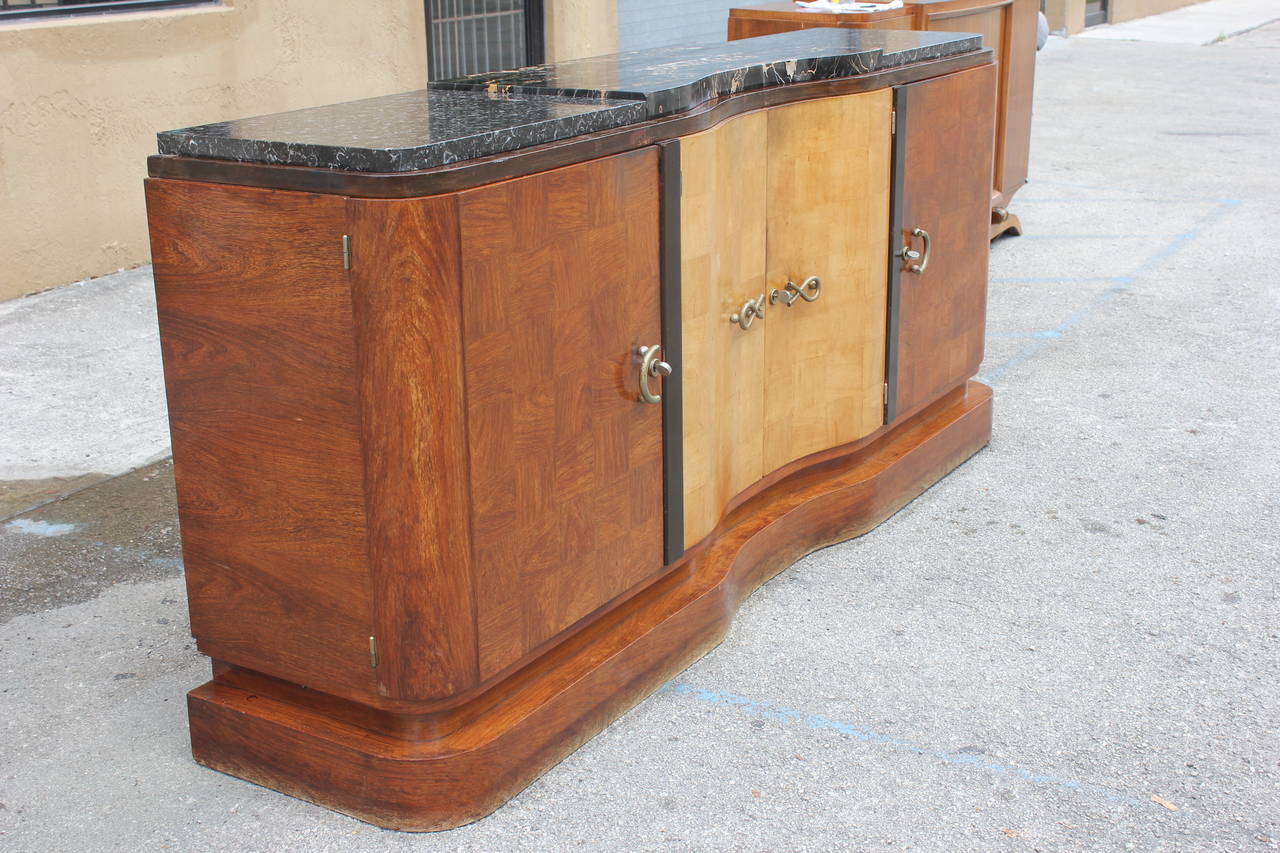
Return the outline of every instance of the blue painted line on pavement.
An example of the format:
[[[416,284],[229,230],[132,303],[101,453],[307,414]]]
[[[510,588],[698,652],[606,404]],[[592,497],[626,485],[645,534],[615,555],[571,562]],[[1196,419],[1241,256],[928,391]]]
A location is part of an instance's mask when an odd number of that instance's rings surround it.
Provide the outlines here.
[[[1123,195],[1123,198],[1112,199],[1097,195],[1064,199],[1070,201],[1120,200],[1129,201],[1147,201],[1164,202],[1203,201],[1218,202],[1227,200],[1209,196],[1195,195],[1170,195],[1163,191],[1156,195],[1149,195],[1146,189],[1127,189],[1113,185],[1094,185],[1052,180],[1037,180],[1033,184],[1029,182],[1029,186],[1039,187],[1043,186],[1085,190],[1093,193],[1110,194],[1118,193]],[[1024,200],[1020,196],[1019,203]]]
[[[1074,312],[1053,330],[1046,330],[1050,334],[1043,334],[1030,342],[999,366],[979,376],[982,381],[993,383],[1000,380],[1007,373],[1038,354],[1048,346],[1052,340],[1059,338],[1113,299],[1119,294],[1129,289],[1123,284],[1116,284],[1097,295],[1085,305]]]
[[[1115,276],[1041,276],[1037,277],[1010,277],[992,278],[988,281],[992,284],[1028,284],[1085,283],[1114,282],[1123,277]]]
[[[1214,207],[1197,220],[1190,230],[1169,237],[1167,243],[1156,250],[1127,275],[1097,278],[1085,277],[992,279],[992,284],[1043,283],[1095,283],[1101,281],[1112,281],[1112,286],[1095,296],[1056,327],[1036,333],[1016,333],[1005,335],[1009,337],[1026,336],[1032,339],[1004,362],[978,377],[989,384],[999,381],[1010,371],[1039,354],[1054,340],[1061,337],[1109,303],[1118,295],[1128,291],[1130,285],[1168,260],[1200,236],[1206,227],[1241,204],[1237,199],[1212,199]]]
[[[1133,196],[1129,197],[1115,196],[1082,196],[1045,196],[1024,198],[1019,196],[1018,203],[1019,207],[1029,204],[1078,204],[1084,202],[1108,202],[1130,204],[1142,204],[1161,205],[1184,204],[1188,202],[1216,202],[1220,199],[1205,197],[1155,197]],[[1022,239],[1022,237],[1013,237],[1012,240]]]
[[[1018,331],[996,332],[989,332],[987,337],[992,338],[1054,338],[1059,337],[1061,333],[1055,330],[1043,330],[1026,332]]]
[[[1118,240],[1141,239],[1172,239],[1183,235],[1173,234],[1138,233],[1134,234],[1107,234],[1103,233],[1085,234],[1042,234],[1022,235],[1016,238],[1018,242],[1029,241],[1064,240]]]
[[[954,752],[935,748],[876,731],[866,727],[735,694],[715,691],[682,682],[669,682],[660,692],[693,699],[715,706],[733,709],[750,716],[821,732],[832,732],[866,743],[940,760],[950,765],[983,771],[1024,781],[1036,785],[1056,788],[1085,798],[1128,807],[1154,807],[1153,802],[1100,785],[1066,778],[991,759],[978,754]]]

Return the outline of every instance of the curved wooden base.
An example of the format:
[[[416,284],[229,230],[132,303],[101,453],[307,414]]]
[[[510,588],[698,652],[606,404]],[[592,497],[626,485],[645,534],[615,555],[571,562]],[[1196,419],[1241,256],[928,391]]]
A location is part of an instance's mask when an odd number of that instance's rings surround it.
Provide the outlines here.
[[[482,696],[453,725],[434,728],[419,718],[389,719],[314,692],[231,667],[215,665],[215,678],[188,694],[193,754],[203,764],[388,828],[420,831],[453,828],[488,814],[719,642],[744,597],[806,553],[871,530],[987,443],[991,427],[991,391],[986,386],[971,382],[847,456],[814,463],[776,482],[731,511],[708,540],[656,584],[600,618]]]

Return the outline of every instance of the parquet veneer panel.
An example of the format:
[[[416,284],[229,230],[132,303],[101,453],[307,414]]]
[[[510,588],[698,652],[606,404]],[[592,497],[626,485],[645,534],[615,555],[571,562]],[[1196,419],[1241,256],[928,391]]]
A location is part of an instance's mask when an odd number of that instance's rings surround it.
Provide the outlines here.
[[[462,306],[480,676],[493,674],[663,569],[661,406],[639,403],[637,347],[659,343],[658,151],[653,147],[459,193],[462,256]]]
[[[907,415],[975,374],[983,358],[988,259],[988,224],[983,214],[987,200],[995,103],[995,66],[985,66],[902,87],[898,109],[905,109],[905,149],[900,232],[893,237],[922,251],[922,240],[911,235],[916,227],[931,234],[931,254],[923,275],[905,271],[911,262],[904,262],[900,278],[899,357],[895,405],[899,416]]]
[[[886,333],[888,236],[893,102],[890,90],[789,104],[768,112],[767,293],[818,275],[822,288],[816,301],[771,305],[764,326],[765,354],[763,383],[765,401],[763,467],[766,473],[811,453],[852,442],[874,431],[883,423]]]
[[[766,321],[756,321],[746,331],[728,320],[746,301],[765,293],[766,229],[767,111],[760,111],[731,119],[713,129],[681,139],[681,318],[684,369],[683,378],[684,527],[686,548],[697,542],[715,526],[731,498],[763,477],[764,369]]]

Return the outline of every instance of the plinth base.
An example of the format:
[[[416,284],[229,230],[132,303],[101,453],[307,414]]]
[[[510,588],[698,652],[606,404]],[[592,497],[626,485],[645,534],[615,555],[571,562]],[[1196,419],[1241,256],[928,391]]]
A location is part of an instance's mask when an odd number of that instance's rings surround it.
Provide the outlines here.
[[[590,624],[463,707],[431,715],[389,715],[232,667],[215,665],[215,678],[188,695],[193,755],[205,765],[388,828],[417,831],[453,828],[489,814],[596,733],[719,643],[740,603],[757,587],[807,553],[871,530],[986,444],[991,430],[991,390],[978,382],[972,382],[846,455],[820,454],[733,508],[715,531],[663,579]]]

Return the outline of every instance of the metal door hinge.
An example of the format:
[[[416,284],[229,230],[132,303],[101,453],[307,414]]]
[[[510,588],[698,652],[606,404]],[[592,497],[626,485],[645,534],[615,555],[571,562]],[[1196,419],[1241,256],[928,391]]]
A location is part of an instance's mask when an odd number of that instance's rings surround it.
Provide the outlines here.
[[[377,668],[379,663],[378,646],[376,636],[369,636],[369,649],[371,665],[372,668]]]
[[[342,235],[342,252],[343,266],[344,270],[351,270],[352,266],[351,261],[351,240],[349,235]]]
[[[887,407],[889,400],[889,385],[887,382],[883,384],[883,389],[882,398],[883,402]]]
[[[891,135],[896,134],[896,110],[891,110]]]

